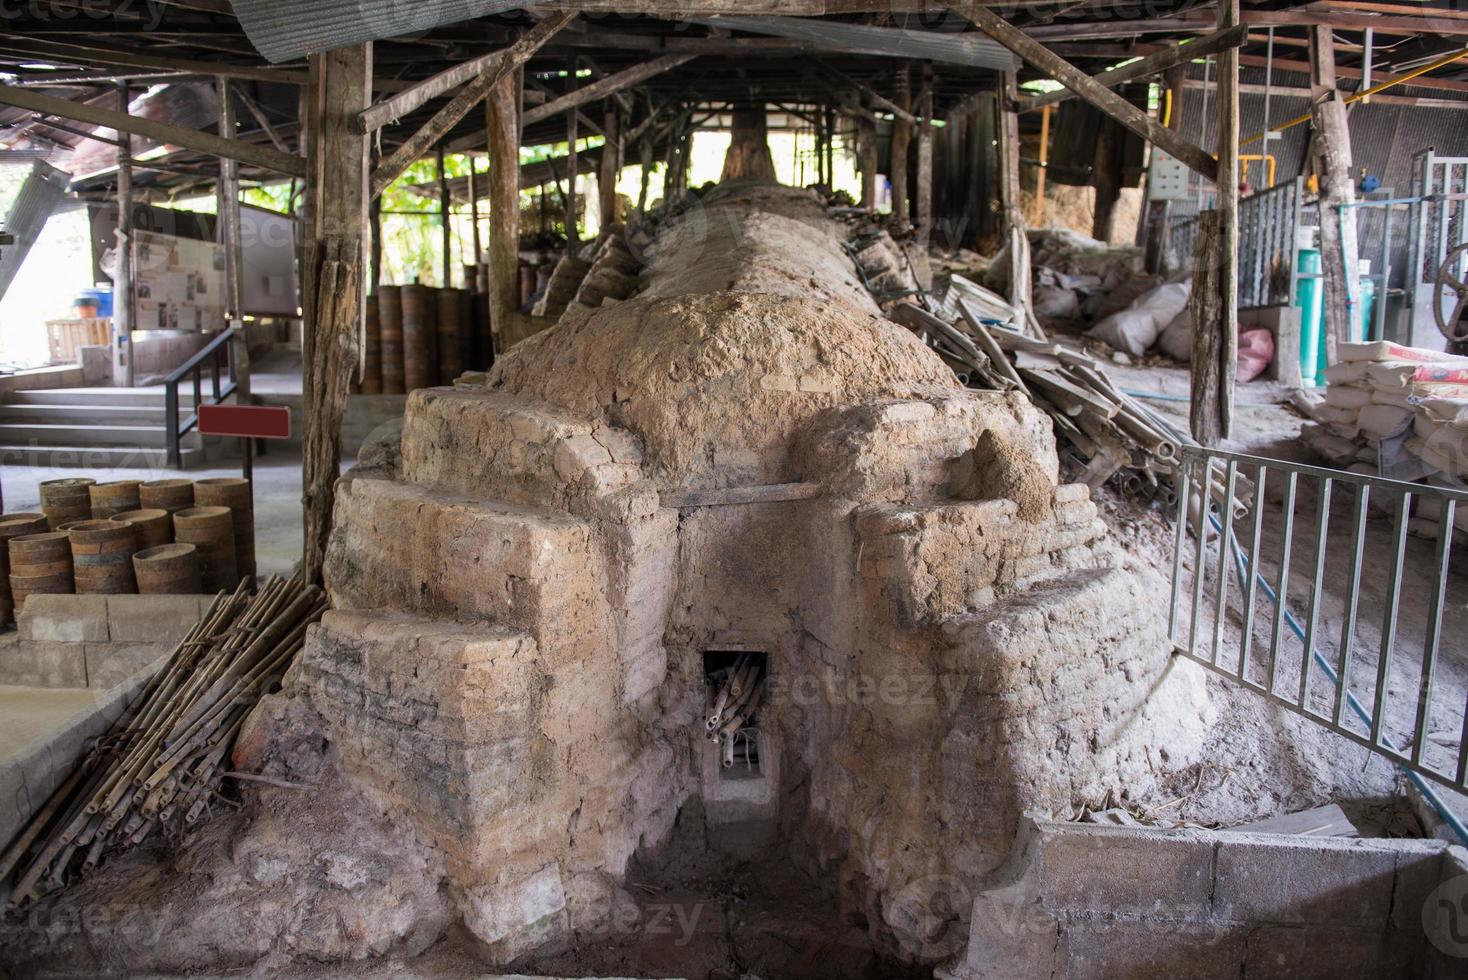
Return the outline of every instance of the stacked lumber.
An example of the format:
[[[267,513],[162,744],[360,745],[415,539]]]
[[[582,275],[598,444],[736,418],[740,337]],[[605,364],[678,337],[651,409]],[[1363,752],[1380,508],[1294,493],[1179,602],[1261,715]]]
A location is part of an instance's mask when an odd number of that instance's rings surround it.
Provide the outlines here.
[[[959,318],[954,324],[909,302],[896,305],[891,316],[895,321],[919,333],[957,372],[966,385],[996,390],[1019,390],[1052,417],[1056,434],[1086,466],[1079,480],[1094,488],[1114,478],[1127,490],[1161,497],[1164,503],[1175,502],[1171,489],[1180,458],[1180,446],[1191,442],[1145,405],[1121,391],[1111,381],[1101,363],[1080,350],[992,324],[962,296],[956,302]]]
[[[96,866],[106,855],[137,844],[161,831],[175,838],[210,812],[228,768],[227,761],[241,725],[260,697],[274,689],[303,646],[306,630],[328,607],[323,591],[298,579],[270,578],[252,595],[243,584],[232,593],[219,593],[205,615],[180,643],[110,731],[103,735],[0,856],[0,884],[8,907],[17,907],[59,889]]]

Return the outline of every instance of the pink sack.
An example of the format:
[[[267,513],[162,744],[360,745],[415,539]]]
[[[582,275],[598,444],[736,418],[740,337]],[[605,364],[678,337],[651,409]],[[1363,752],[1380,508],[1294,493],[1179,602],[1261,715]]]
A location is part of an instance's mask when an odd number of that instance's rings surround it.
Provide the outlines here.
[[[1237,364],[1237,381],[1248,382],[1259,376],[1274,358],[1275,344],[1272,332],[1265,327],[1247,327],[1242,330],[1239,337]]]

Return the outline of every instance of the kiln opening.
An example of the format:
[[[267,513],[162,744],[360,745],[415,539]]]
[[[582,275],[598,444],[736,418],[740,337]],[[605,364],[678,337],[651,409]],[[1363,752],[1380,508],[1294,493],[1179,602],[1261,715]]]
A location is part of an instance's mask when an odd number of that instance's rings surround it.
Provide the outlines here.
[[[705,651],[703,655],[703,671],[706,690],[705,736],[718,746],[720,779],[764,779],[765,775],[761,762],[760,710],[766,699],[769,668],[769,654],[749,651]]]

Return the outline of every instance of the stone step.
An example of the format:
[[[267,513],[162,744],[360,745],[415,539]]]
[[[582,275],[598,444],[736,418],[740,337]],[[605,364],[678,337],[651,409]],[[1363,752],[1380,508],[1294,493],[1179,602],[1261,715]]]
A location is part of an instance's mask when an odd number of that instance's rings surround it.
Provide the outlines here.
[[[20,445],[0,442],[0,465],[13,466],[36,466],[67,470],[129,468],[158,470],[168,468],[166,449],[112,446]],[[227,449],[211,447],[208,451],[195,444],[181,449],[181,465],[184,469],[200,466],[228,455]]]
[[[159,425],[12,422],[2,422],[0,426],[0,444],[9,445],[48,447],[60,446],[81,447],[115,447],[135,450],[166,447],[165,429]]]
[[[162,404],[101,404],[22,403],[0,405],[0,423],[29,425],[82,424],[101,423],[107,425],[145,424],[161,428],[165,424],[166,410]],[[192,406],[180,405],[181,414],[192,413]]]
[[[49,389],[12,392],[4,398],[7,405],[87,405],[161,407],[165,402],[165,390],[162,386],[145,388],[104,388],[100,387]],[[191,386],[180,387],[180,406],[193,404],[193,394]]]

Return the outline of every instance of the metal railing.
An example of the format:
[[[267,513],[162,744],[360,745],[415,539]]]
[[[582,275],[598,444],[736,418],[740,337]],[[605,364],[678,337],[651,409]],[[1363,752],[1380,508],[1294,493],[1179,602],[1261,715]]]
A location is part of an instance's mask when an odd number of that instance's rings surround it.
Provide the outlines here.
[[[1296,283],[1296,239],[1301,220],[1304,180],[1297,178],[1245,197],[1239,203],[1238,306],[1245,309],[1292,305],[1295,301]]]
[[[1468,585],[1450,576],[1455,517],[1468,503],[1467,492],[1187,446],[1180,470],[1168,634],[1176,652],[1396,763],[1460,834],[1468,833],[1423,780],[1468,792],[1468,704],[1463,690],[1468,659]],[[1414,500],[1421,520],[1429,513],[1438,523],[1435,540],[1408,536]],[[1386,521],[1368,519],[1373,507],[1388,510]]]
[[[165,419],[168,465],[179,469],[182,463],[181,440],[198,425],[198,407],[204,403],[203,386],[204,371],[208,369],[211,387],[208,404],[220,404],[234,393],[237,387],[233,361],[230,355],[231,331],[227,330],[222,332],[177,369],[165,378]],[[192,380],[193,400],[193,411],[186,419],[180,420],[179,386],[186,378]]]

